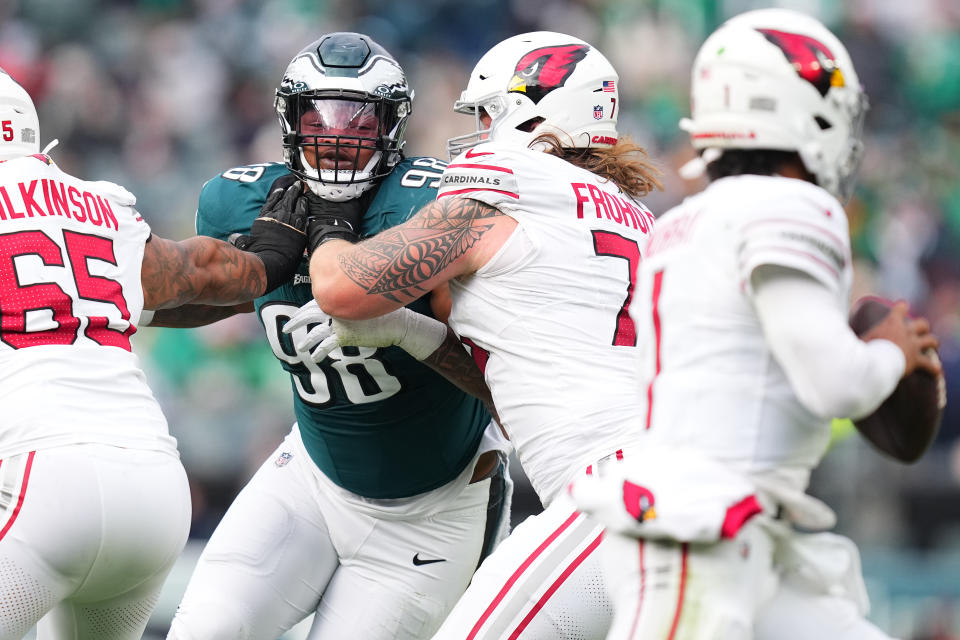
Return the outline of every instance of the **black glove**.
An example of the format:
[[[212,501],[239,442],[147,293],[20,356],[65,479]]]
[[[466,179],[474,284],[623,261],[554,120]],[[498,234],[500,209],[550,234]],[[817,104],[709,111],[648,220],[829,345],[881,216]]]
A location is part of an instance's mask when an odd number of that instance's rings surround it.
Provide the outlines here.
[[[309,219],[307,230],[309,252],[311,253],[324,241],[336,238],[354,242],[359,241],[359,232],[360,222],[365,210],[362,199],[358,198],[343,202],[334,202],[326,200],[310,192],[306,194],[304,198],[308,203]]]
[[[256,253],[264,263],[267,282],[266,294],[293,277],[303,256],[307,238],[306,233],[308,214],[307,202],[301,195],[302,187],[300,181],[292,174],[285,174],[274,182],[257,219],[252,223],[250,236],[231,237],[231,242],[240,249]]]

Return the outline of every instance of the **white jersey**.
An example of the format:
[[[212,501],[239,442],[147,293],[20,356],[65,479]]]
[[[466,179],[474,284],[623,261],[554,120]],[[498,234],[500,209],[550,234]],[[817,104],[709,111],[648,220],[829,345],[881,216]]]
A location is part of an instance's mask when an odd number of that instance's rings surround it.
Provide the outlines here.
[[[472,350],[484,373],[498,412],[527,476],[545,505],[579,471],[599,457],[616,451],[636,437],[641,399],[635,359],[637,338],[629,313],[633,292],[633,276],[641,259],[641,248],[654,221],[652,214],[610,182],[549,154],[490,142],[473,148],[455,159],[445,171],[437,198],[462,197],[483,201],[515,219],[518,226],[502,248],[475,274],[450,281],[453,306],[449,324]]]
[[[643,352],[642,364],[647,404],[643,426],[653,442],[692,447],[757,479],[776,479],[779,486],[795,492],[806,489],[810,471],[824,454],[829,438],[829,422],[811,414],[799,401],[767,345],[751,300],[750,274],[761,265],[781,266],[807,273],[835,293],[840,308],[848,309],[852,274],[847,218],[840,204],[823,189],[799,179],[746,175],[720,179],[662,216],[648,244],[632,311]]]
[[[87,182],[66,174],[45,156],[37,155],[0,162],[0,458],[37,449],[84,442],[163,450],[176,449],[164,418],[131,349],[130,339],[142,310],[141,261],[150,229],[133,207],[136,198],[120,186],[107,182]]]

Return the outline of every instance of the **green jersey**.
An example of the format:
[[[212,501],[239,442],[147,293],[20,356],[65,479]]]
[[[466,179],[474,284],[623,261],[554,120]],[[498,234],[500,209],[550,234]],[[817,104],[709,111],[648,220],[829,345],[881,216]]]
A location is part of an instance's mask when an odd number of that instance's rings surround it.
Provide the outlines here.
[[[272,351],[292,379],[295,413],[304,444],[314,463],[337,485],[368,498],[400,498],[438,488],[455,478],[473,458],[489,418],[480,401],[464,393],[397,347],[379,348],[344,347],[333,351],[324,361],[315,364],[306,353],[298,353],[293,346],[294,339],[280,329],[298,308],[312,299],[308,262],[304,257],[293,279],[254,303]],[[270,163],[233,168],[206,182],[200,195],[196,223],[197,233],[227,240],[232,234],[247,234],[275,179],[288,172],[284,164]],[[404,159],[381,184],[363,198],[370,203],[361,224],[361,235],[368,236],[403,222],[435,197],[445,163],[425,157]],[[420,313],[432,315],[426,296],[408,305]]]

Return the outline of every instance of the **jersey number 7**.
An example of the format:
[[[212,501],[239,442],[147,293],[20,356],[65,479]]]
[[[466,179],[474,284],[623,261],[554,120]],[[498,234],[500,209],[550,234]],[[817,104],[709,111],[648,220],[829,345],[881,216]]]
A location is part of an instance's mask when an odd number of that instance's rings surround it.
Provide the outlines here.
[[[635,325],[629,314],[629,309],[635,287],[637,269],[641,260],[640,248],[636,241],[613,232],[601,230],[592,230],[595,254],[599,256],[605,256],[623,259],[627,261],[629,277],[624,301],[617,315],[615,330],[612,339],[612,344],[616,346],[636,346],[637,339]]]

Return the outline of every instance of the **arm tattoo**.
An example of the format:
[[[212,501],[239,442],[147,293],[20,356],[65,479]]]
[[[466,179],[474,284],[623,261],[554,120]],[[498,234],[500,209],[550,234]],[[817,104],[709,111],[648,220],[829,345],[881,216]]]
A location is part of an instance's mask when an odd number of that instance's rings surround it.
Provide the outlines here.
[[[485,381],[484,376],[477,365],[464,348],[454,332],[448,328],[446,339],[437,350],[426,358],[422,362],[444,377],[463,391],[480,399],[494,419],[499,423],[499,418],[495,409],[490,390]]]
[[[492,218],[502,215],[496,208],[478,201],[464,198],[449,198],[430,203],[404,224],[387,230],[337,256],[340,266],[347,276],[370,294],[380,294],[392,300],[400,301],[392,292],[399,292],[411,298],[420,297],[428,290],[421,285],[464,254],[488,231],[494,226]]]
[[[262,261],[254,254],[241,251],[222,241],[206,237],[195,237],[179,242],[175,242],[154,237],[145,250],[141,277],[147,308],[173,307],[192,302],[221,305],[245,302],[261,296],[266,286],[266,277]]]

